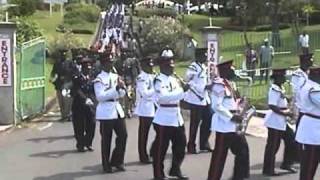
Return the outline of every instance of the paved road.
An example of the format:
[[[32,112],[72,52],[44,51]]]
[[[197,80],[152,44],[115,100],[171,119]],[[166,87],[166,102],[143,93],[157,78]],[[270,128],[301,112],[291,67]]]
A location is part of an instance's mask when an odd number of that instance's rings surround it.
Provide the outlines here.
[[[79,153],[75,151],[75,142],[73,138],[73,131],[71,122],[60,122],[52,121],[53,118],[46,117],[39,122],[26,124],[22,127],[0,134],[0,180],[101,180],[110,180],[114,179],[121,180],[147,180],[152,178],[152,167],[149,165],[140,165],[137,160],[137,133],[138,121],[134,119],[127,120],[127,124],[129,132],[128,143],[126,157],[126,165],[127,171],[123,173],[103,174],[100,162],[100,135],[98,132],[98,127],[94,142],[95,152]],[[205,180],[211,155],[207,153],[196,155],[187,155],[183,164],[183,172],[189,176],[192,180]],[[265,138],[260,138],[249,136],[248,139],[250,148],[251,172],[251,180],[264,180],[271,179],[261,175],[261,172],[265,142]],[[228,179],[231,177],[233,165],[233,156],[230,154],[226,164],[223,179]],[[298,179],[298,175],[284,175],[273,179],[277,180]],[[278,157],[278,162],[280,162],[282,154],[282,148]],[[166,163],[166,168],[169,168],[170,162],[169,157]],[[186,128],[190,127],[187,121]],[[320,179],[319,175],[314,179]]]

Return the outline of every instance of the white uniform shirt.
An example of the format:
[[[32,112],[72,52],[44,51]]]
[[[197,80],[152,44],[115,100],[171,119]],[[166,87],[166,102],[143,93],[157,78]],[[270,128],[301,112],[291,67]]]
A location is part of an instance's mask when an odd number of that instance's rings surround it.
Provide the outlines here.
[[[303,47],[308,48],[309,46],[309,36],[307,33],[305,36],[301,34],[299,38],[300,45]]]
[[[99,120],[111,120],[118,119],[119,115],[121,117],[119,118],[124,118],[124,112],[118,100],[120,98],[124,96],[125,94],[125,90],[121,89],[117,92],[116,87],[118,80],[118,75],[113,73],[108,73],[104,71],[102,71],[97,77],[95,80],[94,87],[95,94],[97,99],[98,103],[96,110],[96,119]]]
[[[176,78],[172,76],[168,76],[161,73],[155,79],[154,88],[155,86],[155,95],[156,103],[160,105],[159,106],[157,110],[156,111],[155,116],[153,122],[160,125],[165,126],[169,126],[178,127],[183,125],[184,123],[179,105],[180,101],[181,100],[183,99],[185,94],[183,90],[180,86]],[[170,105],[168,104],[174,105],[178,105],[177,107],[162,107],[161,105]]]
[[[137,78],[137,82],[136,80],[137,85],[136,89],[137,101],[135,110],[135,114],[139,116],[146,117],[154,117],[155,112],[154,95],[155,94],[153,82],[154,82],[155,75],[153,74],[149,74],[143,71],[142,71]]]
[[[234,94],[226,85],[223,79],[219,78],[217,79],[216,79],[212,88],[211,96],[212,104],[211,103],[212,108],[215,112],[212,117],[211,130],[213,131],[225,133],[234,132],[236,131],[236,123],[231,121],[232,116],[233,118],[233,113],[230,111],[234,111],[238,110],[238,106],[237,101]],[[229,83],[232,88],[232,84],[230,81]]]
[[[210,104],[210,100],[208,92],[205,88],[208,83],[208,79],[207,68],[204,64],[196,63],[198,62],[193,62],[188,68],[186,74],[186,78],[185,78],[192,89],[194,91],[189,90],[186,92],[185,101],[191,104],[200,105],[204,106]],[[199,97],[196,96],[200,96],[204,99],[202,100],[201,101]]]
[[[283,108],[288,108],[288,104],[287,100],[285,96],[285,89],[278,86],[274,84],[272,84],[269,90],[268,97],[268,105],[273,105],[282,109]],[[269,128],[272,128],[278,130],[285,131],[287,123],[286,116],[281,115],[272,111],[273,110],[269,110],[266,115],[265,118],[265,126]]]
[[[300,92],[302,88],[306,83],[308,79],[308,75],[301,69],[300,68],[295,71],[294,71],[291,79],[292,91],[294,95],[295,103],[296,107],[302,112],[304,112],[303,107],[302,108],[301,103]]]
[[[320,145],[320,119],[315,118],[305,115],[303,115],[300,121],[297,132],[296,139],[299,143],[303,144],[316,145]],[[308,113],[313,115],[320,116],[320,85],[310,80],[308,80],[307,84],[302,88],[301,93],[302,104],[305,108],[306,112],[304,113]]]

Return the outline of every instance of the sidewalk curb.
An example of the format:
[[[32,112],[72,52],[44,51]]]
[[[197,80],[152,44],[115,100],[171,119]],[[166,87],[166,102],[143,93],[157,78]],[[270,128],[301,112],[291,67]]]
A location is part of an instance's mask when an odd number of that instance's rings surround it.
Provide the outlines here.
[[[12,128],[13,127],[15,126],[11,125],[3,125],[5,126],[0,126],[0,133],[3,132],[4,132]]]

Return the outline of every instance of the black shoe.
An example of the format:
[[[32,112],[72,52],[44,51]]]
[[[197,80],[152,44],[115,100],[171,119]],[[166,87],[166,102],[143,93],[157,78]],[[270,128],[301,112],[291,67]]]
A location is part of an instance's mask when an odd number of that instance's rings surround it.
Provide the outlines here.
[[[280,169],[289,171],[291,173],[297,173],[297,170],[293,167],[289,165],[282,165],[281,164]]]
[[[85,151],[84,147],[77,147],[77,151],[80,152],[85,152]]]
[[[116,171],[126,171],[126,169],[125,169],[123,164],[121,165],[117,165],[113,166],[118,170]]]
[[[93,152],[95,150],[91,147],[93,146],[87,146],[85,147],[89,150],[87,151]]]
[[[194,148],[188,148],[187,151],[188,154],[198,154],[197,150]]]
[[[263,172],[263,175],[268,176],[280,176],[281,174],[277,172]]]
[[[212,150],[210,146],[202,146],[204,147],[200,147],[200,151],[202,151],[213,152],[213,148]]]
[[[169,175],[170,176],[178,178],[177,179],[183,180],[187,180],[190,179],[186,176],[182,175],[182,173],[178,171],[176,171],[170,170]]]
[[[103,171],[106,173],[113,173],[113,170],[111,166],[106,166],[108,167],[103,167]]]
[[[145,160],[141,160],[139,161],[143,164],[151,164],[153,162],[151,160],[147,159]]]
[[[154,180],[169,180],[169,178],[164,176],[165,177],[156,177],[152,179]]]

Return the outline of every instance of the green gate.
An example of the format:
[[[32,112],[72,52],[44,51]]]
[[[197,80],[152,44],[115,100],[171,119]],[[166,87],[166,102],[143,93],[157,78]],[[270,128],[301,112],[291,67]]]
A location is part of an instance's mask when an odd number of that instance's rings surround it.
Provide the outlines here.
[[[24,119],[44,111],[45,107],[45,64],[46,62],[45,49],[46,46],[44,38],[39,38],[22,44],[21,46],[17,51],[16,57],[17,61],[16,71],[17,77],[17,87],[16,91],[17,95],[17,114],[19,119]]]

